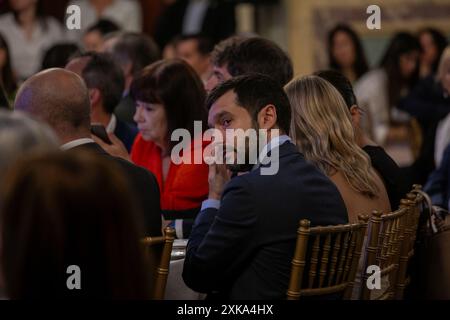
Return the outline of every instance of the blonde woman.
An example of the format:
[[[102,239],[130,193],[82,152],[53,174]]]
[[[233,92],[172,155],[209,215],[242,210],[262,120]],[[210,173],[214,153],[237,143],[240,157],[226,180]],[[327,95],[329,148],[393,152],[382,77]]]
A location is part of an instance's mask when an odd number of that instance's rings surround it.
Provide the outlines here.
[[[374,210],[385,212],[391,212],[389,200],[385,187],[381,179],[372,167],[368,156],[356,143],[354,130],[352,126],[350,113],[340,93],[327,81],[316,76],[308,76],[291,81],[285,88],[292,106],[291,137],[306,158],[317,166],[334,182],[341,194],[347,208],[350,222],[356,222],[359,214],[369,214]]]

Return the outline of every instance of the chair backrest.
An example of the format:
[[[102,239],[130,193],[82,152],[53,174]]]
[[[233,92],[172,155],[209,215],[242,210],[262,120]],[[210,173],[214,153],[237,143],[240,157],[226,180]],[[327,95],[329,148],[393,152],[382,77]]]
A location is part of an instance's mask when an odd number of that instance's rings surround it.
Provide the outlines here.
[[[395,299],[399,300],[403,299],[405,289],[410,281],[410,276],[408,273],[410,259],[413,257],[419,222],[422,210],[424,198],[421,194],[416,192],[421,190],[421,185],[414,185],[413,190],[406,195],[407,199],[403,199],[401,202],[401,207],[407,208],[409,210],[406,222],[404,237],[405,240],[402,245],[399,262],[399,268],[395,293]]]
[[[409,209],[408,207],[403,207],[393,212],[385,214],[377,211],[373,212],[368,225],[367,242],[364,250],[365,260],[362,271],[362,278],[361,287],[362,291],[361,299],[366,300],[387,300],[394,299],[398,273],[400,256],[401,250],[405,241],[405,231],[407,224]],[[378,267],[379,271],[374,279],[374,288],[369,288],[367,281],[373,275],[366,272],[372,266]],[[381,289],[376,287],[377,283],[381,285]]]
[[[172,248],[175,237],[175,229],[167,227],[164,231],[164,236],[158,237],[147,237],[141,240],[149,256],[150,264],[152,267],[152,299],[159,300],[163,300],[164,298],[168,275],[169,273],[170,263]]]
[[[307,220],[302,220],[299,227],[295,252],[293,257],[290,281],[287,296],[287,300],[296,300],[302,297],[337,295],[345,299],[350,299],[357,270],[367,224],[368,217],[360,216],[358,223],[354,224],[320,227],[310,227],[310,222]]]

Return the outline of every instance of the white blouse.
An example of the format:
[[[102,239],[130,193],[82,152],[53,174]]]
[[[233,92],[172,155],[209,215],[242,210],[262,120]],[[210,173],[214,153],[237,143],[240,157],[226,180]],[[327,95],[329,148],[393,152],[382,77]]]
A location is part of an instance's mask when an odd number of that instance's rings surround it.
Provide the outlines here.
[[[46,50],[63,39],[64,32],[59,22],[55,19],[51,17],[46,17],[46,29],[41,23],[37,23],[32,34],[31,39],[27,38],[22,28],[16,22],[12,13],[7,13],[0,16],[0,32],[5,39],[9,47],[11,59],[12,67],[17,77],[22,81],[40,70],[42,60]]]

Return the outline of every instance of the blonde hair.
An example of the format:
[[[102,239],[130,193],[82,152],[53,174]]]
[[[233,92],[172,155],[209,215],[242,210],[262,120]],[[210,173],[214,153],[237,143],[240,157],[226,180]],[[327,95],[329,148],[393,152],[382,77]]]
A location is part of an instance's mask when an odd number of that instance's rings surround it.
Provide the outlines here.
[[[307,159],[320,168],[326,175],[331,176],[337,171],[341,172],[352,188],[358,192],[371,198],[376,197],[379,190],[376,183],[376,179],[371,169],[370,159],[364,151],[357,145],[349,111],[340,93],[327,81],[316,76],[308,76],[292,80],[285,88],[292,107],[291,131],[290,136]]]
[[[445,71],[444,68],[445,64],[450,60],[450,46],[447,46],[444,50],[441,56],[439,64],[436,75],[436,80],[440,83],[443,79]]]

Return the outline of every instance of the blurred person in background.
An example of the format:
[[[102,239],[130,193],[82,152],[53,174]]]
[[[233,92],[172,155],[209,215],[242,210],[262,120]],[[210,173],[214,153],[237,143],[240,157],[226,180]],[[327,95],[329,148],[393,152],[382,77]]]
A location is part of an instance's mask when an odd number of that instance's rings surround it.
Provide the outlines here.
[[[1,193],[2,201],[0,206],[1,254],[1,266],[7,299],[46,299],[50,298],[63,299],[77,298],[92,299],[151,299],[151,281],[147,258],[140,242],[141,229],[138,220],[138,213],[125,177],[117,165],[102,158],[86,152],[74,152],[72,153],[52,153],[33,156],[14,165],[7,174]],[[70,275],[77,271],[81,273],[79,283],[81,290],[71,290],[67,283],[78,284],[67,279]],[[80,269],[70,270],[69,266],[75,266]]]
[[[406,113],[399,110],[398,105],[400,98],[406,96],[411,88],[416,82],[418,76],[418,72],[420,49],[419,43],[416,37],[406,32],[399,32],[393,38],[387,48],[381,61],[379,68],[369,72],[358,81],[355,86],[355,92],[360,106],[368,112],[372,123],[367,124],[365,129],[369,131],[371,136],[377,144],[384,145],[391,137],[395,138],[397,132],[391,130],[391,123],[404,123],[409,121],[410,117]],[[398,135],[402,135],[401,131]]]
[[[83,46],[85,51],[94,51],[98,52],[102,51],[103,44],[104,42],[104,38],[107,34],[121,30],[116,23],[106,19],[101,19],[87,29],[83,36]]]
[[[17,160],[25,155],[29,155],[35,152],[51,150],[58,150],[59,142],[55,134],[48,126],[33,119],[22,113],[3,110],[0,110],[0,172],[0,184],[8,167],[14,164]]]
[[[272,41],[258,37],[249,37],[234,36],[223,41],[216,45],[212,53],[211,57],[213,68],[212,73],[205,86],[207,92],[211,92],[218,85],[234,77],[251,73],[258,73],[269,76],[282,86],[286,85],[293,78],[293,68],[292,63],[288,55],[276,44]]]
[[[353,84],[369,70],[368,64],[366,58],[361,42],[355,31],[346,25],[340,24],[333,28],[328,35],[328,46],[329,68],[341,72]]]
[[[175,41],[175,49],[176,57],[181,59],[185,61],[194,68],[197,73],[205,85],[211,74],[212,70],[211,61],[211,53],[214,47],[211,40],[207,37],[200,34],[194,34],[192,35],[187,35],[178,37]]]
[[[8,101],[13,101],[15,93],[17,89],[17,85],[15,76],[12,69],[11,55],[9,49],[8,45],[5,39],[0,32],[0,83],[6,95]]]
[[[90,102],[91,106],[91,124],[100,124],[104,126],[107,133],[114,133],[117,138],[123,143],[130,153],[133,142],[138,132],[137,128],[120,120],[114,115],[114,111],[121,99],[124,88],[124,78],[121,68],[111,59],[109,55],[102,53],[89,52],[75,57],[67,64],[66,69],[75,72],[84,80],[89,91]]]
[[[424,184],[428,177],[435,167],[439,167],[445,149],[450,141],[450,118],[448,115],[450,112],[450,48],[446,48],[443,53],[436,74],[421,79],[406,97],[400,100],[399,104],[399,108],[407,112],[414,117],[420,125],[422,134],[422,143],[419,155],[412,167],[414,183]]]
[[[9,0],[9,2],[12,12],[6,13],[0,16],[0,32],[5,38],[10,50],[13,71],[19,80],[25,80],[26,78],[39,71],[44,53],[49,48],[53,45],[63,40],[64,34],[62,26],[55,18],[44,15],[42,11],[42,3],[38,0]]]
[[[41,70],[53,68],[63,68],[68,62],[71,56],[80,51],[77,45],[73,43],[61,43],[53,46],[46,51],[42,63]]]
[[[69,30],[68,33],[72,40],[82,40],[83,36],[87,29],[102,19],[106,19],[111,21],[117,25],[121,30],[132,32],[142,32],[142,9],[139,1],[135,0],[74,0],[69,3],[69,5],[76,5],[80,7],[81,15],[81,30]]]
[[[177,0],[175,1],[166,1],[168,5],[156,22],[155,39],[162,50],[177,36],[181,35],[202,33],[212,39],[213,43],[217,43],[222,40],[234,34],[236,28],[235,9],[235,5],[234,1],[211,0]]]
[[[445,36],[438,30],[432,27],[428,27],[419,31],[418,36],[421,48],[420,64],[419,73],[420,77],[424,78],[428,76],[434,76],[437,70],[441,56],[443,51],[447,45],[447,40]]]
[[[119,64],[124,74],[125,82],[125,86],[121,101],[115,110],[115,115],[121,120],[130,124],[136,125],[133,119],[136,109],[135,102],[130,95],[130,86],[132,81],[139,73],[145,67],[160,59],[160,52],[158,47],[154,41],[148,36],[143,34],[124,32],[117,32],[106,36],[102,51],[111,54],[115,62]]]

